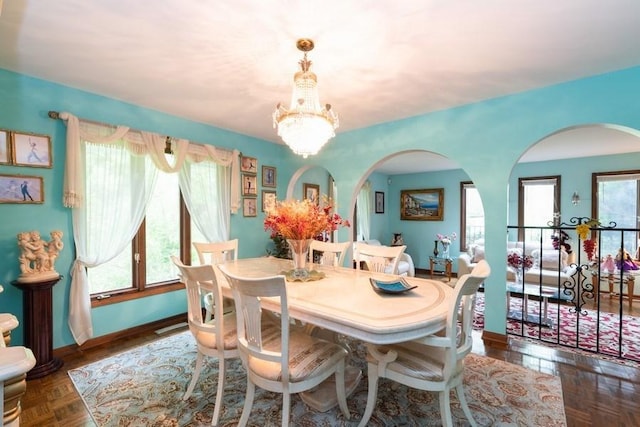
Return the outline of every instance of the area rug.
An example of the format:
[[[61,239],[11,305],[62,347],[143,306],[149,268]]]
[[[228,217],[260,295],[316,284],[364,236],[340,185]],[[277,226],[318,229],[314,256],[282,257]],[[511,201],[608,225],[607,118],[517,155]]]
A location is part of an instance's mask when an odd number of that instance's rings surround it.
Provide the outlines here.
[[[196,349],[190,332],[183,332],[70,371],[69,375],[97,426],[201,426],[210,425],[217,381],[217,362],[209,358],[191,398],[186,401],[181,400],[194,368]],[[478,426],[566,426],[560,378],[490,358],[471,354],[466,358],[465,387],[468,402]],[[440,412],[437,394],[410,389],[384,379],[380,383],[376,408],[368,426],[440,426]],[[353,394],[347,399],[352,418],[347,421],[337,407],[323,413],[312,411],[296,396],[292,397],[291,426],[356,426],[366,407],[367,383],[366,374]],[[246,377],[240,361],[233,360],[228,370],[220,426],[235,426],[241,415],[246,387]],[[279,426],[281,422],[281,395],[258,389],[249,422],[250,426]],[[354,353],[348,363],[366,370],[364,345],[354,345]],[[452,411],[456,427],[468,425],[457,399],[452,392]]]
[[[534,322],[524,322],[514,319],[507,319],[507,333],[511,335],[536,340],[544,345],[550,344],[573,349],[581,350],[591,354],[602,356],[606,359],[637,364],[640,360],[640,318],[628,315],[620,315],[615,313],[599,312],[584,307],[579,314],[569,305],[554,303],[549,301],[547,317],[553,321],[552,326],[542,326]],[[484,329],[484,315],[485,305],[483,293],[478,293],[474,321],[474,328],[480,330]],[[529,318],[535,318],[540,319],[540,303],[529,298],[528,306]],[[522,299],[511,296],[510,311],[522,313]]]

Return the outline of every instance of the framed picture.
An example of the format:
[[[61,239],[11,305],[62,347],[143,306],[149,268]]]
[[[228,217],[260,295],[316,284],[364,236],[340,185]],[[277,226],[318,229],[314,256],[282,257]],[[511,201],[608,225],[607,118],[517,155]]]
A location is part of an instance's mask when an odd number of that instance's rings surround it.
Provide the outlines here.
[[[13,175],[0,175],[0,203],[41,204],[44,202],[44,197],[43,178],[35,176]]]
[[[375,213],[380,214],[384,213],[384,192],[380,192],[376,191],[375,194]]]
[[[303,197],[304,199],[308,199],[317,204],[319,203],[320,192],[318,184],[303,183]]]
[[[257,159],[253,157],[249,157],[243,156],[241,158],[241,172],[246,173],[251,173],[256,174],[257,172]]]
[[[276,169],[275,167],[267,166],[262,166],[262,186],[265,187],[276,187]]]
[[[245,196],[250,195],[257,196],[257,175],[252,175],[242,174],[242,194]]]
[[[255,198],[244,198],[243,201],[243,216],[248,217],[256,217],[257,215],[257,199]]]
[[[262,212],[266,212],[274,208],[276,204],[277,196],[276,198],[276,193],[275,191],[271,191],[263,190],[262,193]]]
[[[9,144],[10,136],[9,131],[0,129],[0,164],[9,164],[10,162]]]
[[[13,164],[17,166],[45,167],[52,168],[51,149],[51,141],[49,136],[16,132],[11,132],[11,149]]]
[[[435,189],[401,190],[401,220],[426,220],[439,221],[443,220],[444,188],[437,188]]]

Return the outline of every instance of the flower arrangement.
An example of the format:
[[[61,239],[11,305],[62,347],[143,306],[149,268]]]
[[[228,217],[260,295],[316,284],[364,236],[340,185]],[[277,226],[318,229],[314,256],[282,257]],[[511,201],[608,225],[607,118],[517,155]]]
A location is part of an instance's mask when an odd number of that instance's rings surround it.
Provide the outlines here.
[[[439,233],[437,234],[436,235],[437,240],[441,242],[444,245],[448,245],[452,243],[452,241],[456,240],[457,236],[458,235],[454,232],[449,235],[444,235]]]
[[[297,200],[280,201],[276,202],[275,207],[268,211],[264,223],[264,229],[272,232],[271,237],[280,236],[285,239],[296,240],[315,239],[319,238],[322,240],[325,233],[329,233],[336,230],[341,226],[350,227],[349,221],[342,219],[341,216],[333,212],[333,206],[331,202],[328,198],[323,198],[323,204],[322,206],[307,199],[301,201]]]
[[[523,256],[516,252],[510,252],[507,256],[507,265],[517,271],[522,269],[526,270],[530,269],[533,265],[533,257],[528,255]]]

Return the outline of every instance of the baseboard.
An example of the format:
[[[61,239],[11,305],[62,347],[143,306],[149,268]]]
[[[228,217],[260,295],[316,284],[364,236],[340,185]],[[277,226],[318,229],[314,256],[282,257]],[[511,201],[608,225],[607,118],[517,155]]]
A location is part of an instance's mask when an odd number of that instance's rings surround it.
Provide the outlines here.
[[[482,335],[482,339],[485,346],[504,350],[508,349],[509,345],[508,336],[505,334],[500,334],[483,330]]]
[[[157,330],[165,328],[169,328],[177,324],[184,323],[187,318],[187,314],[183,313],[163,319],[112,333],[87,340],[81,347],[75,344],[57,348],[53,350],[54,357],[62,358],[80,353],[84,350],[107,344],[117,340],[145,333],[152,333]]]

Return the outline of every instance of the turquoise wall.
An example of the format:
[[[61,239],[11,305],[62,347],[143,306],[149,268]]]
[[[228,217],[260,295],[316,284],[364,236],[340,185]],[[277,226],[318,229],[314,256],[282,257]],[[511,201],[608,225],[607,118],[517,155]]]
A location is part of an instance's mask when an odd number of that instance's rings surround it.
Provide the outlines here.
[[[45,205],[0,205],[0,249],[4,255],[0,276],[5,292],[0,295],[0,312],[11,312],[22,318],[21,292],[9,283],[19,275],[15,237],[18,232],[36,229],[47,235],[52,228],[64,231],[65,248],[55,267],[65,277],[54,289],[54,348],[72,344],[73,340],[67,326],[69,275],[73,252],[70,211],[61,204],[65,137],[64,124],[47,118],[47,110],[68,111],[81,117],[107,123],[120,124],[218,146],[239,149],[246,155],[258,158],[259,166],[267,164],[278,168],[278,198],[294,190],[297,183],[288,181],[308,168],[323,167],[335,178],[338,188],[337,207],[341,215],[351,218],[357,192],[365,179],[371,179],[374,191],[385,191],[385,214],[372,214],[372,237],[387,243],[393,232],[403,232],[409,251],[421,267],[433,246],[433,234],[458,230],[459,180],[473,180],[485,205],[487,258],[494,272],[486,284],[487,311],[485,321],[488,332],[505,333],[505,303],[504,280],[506,243],[504,238],[509,212],[513,184],[512,171],[519,157],[533,144],[554,132],[574,126],[598,123],[616,124],[640,135],[640,67],[624,70],[464,106],[339,134],[316,157],[305,159],[294,155],[285,147],[89,93],[0,70],[0,128],[47,134],[52,136],[54,163],[53,169],[41,169],[0,166],[0,173],[25,174],[45,177]],[[173,293],[93,309],[94,333],[99,336],[185,311],[184,298],[175,298]],[[427,150],[457,160],[460,170],[427,174],[423,177],[394,176],[390,185],[383,174],[369,176],[376,165],[396,153],[411,150]],[[421,187],[445,187],[445,220],[423,230],[424,223],[399,222],[399,190]],[[269,237],[263,230],[261,213],[255,218],[243,218],[241,212],[232,217],[232,236],[241,239],[240,257],[263,255]],[[567,201],[573,191],[579,191],[584,200],[578,208],[588,206],[589,185],[579,177],[585,171],[571,161],[560,161],[557,167],[563,174],[563,201]],[[574,170],[581,187],[571,186],[564,174]],[[350,230],[341,229],[340,240],[350,239]],[[15,344],[21,344],[21,329],[15,334]]]

